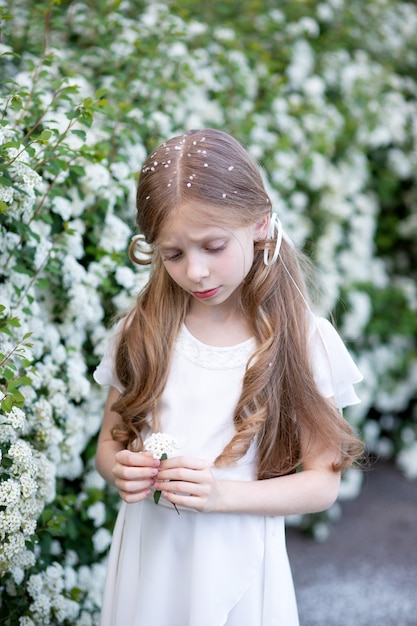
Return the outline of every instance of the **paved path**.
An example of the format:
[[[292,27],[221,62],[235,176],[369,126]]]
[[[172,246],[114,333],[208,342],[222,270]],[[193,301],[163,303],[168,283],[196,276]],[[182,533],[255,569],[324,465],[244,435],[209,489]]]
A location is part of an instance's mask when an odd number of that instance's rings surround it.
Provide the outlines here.
[[[297,529],[287,528],[287,542],[297,595],[301,626],[417,626],[417,480],[409,481],[389,463],[378,463],[365,473],[361,494],[356,500],[342,502],[342,517],[333,527],[329,538],[324,543],[319,543],[300,534]]]

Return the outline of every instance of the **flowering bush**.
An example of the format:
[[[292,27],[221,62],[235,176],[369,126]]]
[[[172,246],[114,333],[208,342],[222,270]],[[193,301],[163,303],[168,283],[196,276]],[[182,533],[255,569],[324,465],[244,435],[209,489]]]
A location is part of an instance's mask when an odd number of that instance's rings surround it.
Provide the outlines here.
[[[97,624],[106,553],[118,500],[94,470],[94,439],[100,425],[104,401],[103,391],[93,384],[91,374],[102,353],[112,314],[127,307],[147,277],[144,272],[131,269],[125,251],[133,230],[135,182],[143,158],[159,141],[186,128],[212,126],[224,128],[241,140],[261,163],[274,206],[293,239],[313,256],[323,280],[322,310],[333,313],[365,376],[360,405],[349,412],[350,419],[361,429],[371,453],[396,459],[408,476],[417,477],[416,337],[417,333],[416,244],[417,94],[415,37],[417,10],[412,2],[336,0],[281,3],[279,10],[257,0],[245,3],[177,3],[130,0],[118,2],[0,0],[1,39],[0,44],[0,403],[0,548],[1,593],[0,624]],[[357,493],[358,482],[348,476],[345,485],[346,495]],[[322,534],[322,518],[316,526]]]

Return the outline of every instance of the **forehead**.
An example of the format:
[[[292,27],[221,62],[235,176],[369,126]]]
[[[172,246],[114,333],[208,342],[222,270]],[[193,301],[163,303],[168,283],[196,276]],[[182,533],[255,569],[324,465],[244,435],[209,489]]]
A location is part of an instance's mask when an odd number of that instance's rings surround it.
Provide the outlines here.
[[[241,210],[229,206],[225,203],[219,204],[208,202],[204,200],[195,199],[191,199],[180,204],[171,210],[167,216],[165,221],[172,220],[177,220],[181,219],[197,225],[228,227],[237,226],[248,220],[242,219]]]
[[[161,225],[158,235],[158,242],[165,240],[171,239],[173,235],[186,234],[190,235],[194,233],[195,237],[214,236],[224,234],[225,229],[229,230],[237,224],[231,223],[230,219],[224,219],[221,208],[213,206],[208,206],[202,203],[194,202],[189,202],[178,207],[170,212]]]

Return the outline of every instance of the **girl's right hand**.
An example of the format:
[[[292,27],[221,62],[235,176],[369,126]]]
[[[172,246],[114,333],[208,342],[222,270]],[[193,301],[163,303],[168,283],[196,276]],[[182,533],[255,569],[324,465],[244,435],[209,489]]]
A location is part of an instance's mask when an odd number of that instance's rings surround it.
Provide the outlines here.
[[[154,459],[150,453],[141,453],[133,452],[125,449],[118,452],[115,456],[116,463],[112,470],[115,484],[122,499],[127,503],[131,503],[140,502],[150,495],[152,485],[153,487],[160,463],[159,459]]]

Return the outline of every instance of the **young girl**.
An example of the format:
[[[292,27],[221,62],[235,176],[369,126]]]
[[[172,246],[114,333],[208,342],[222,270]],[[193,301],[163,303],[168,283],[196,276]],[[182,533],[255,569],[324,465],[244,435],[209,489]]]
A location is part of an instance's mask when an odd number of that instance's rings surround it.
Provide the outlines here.
[[[131,311],[117,324],[111,344],[94,376],[100,384],[110,386],[97,452],[97,468],[105,479],[118,488],[122,501],[111,547],[101,626],[296,626],[299,622],[285,543],[284,516],[326,510],[337,498],[341,470],[352,464],[363,451],[360,442],[336,408],[358,402],[353,387],[362,377],[332,325],[312,314],[300,265],[301,259],[272,210],[258,170],[239,143],[221,131],[206,129],[170,139],[149,156],[141,172],[137,193],[137,224],[141,234],[134,237],[129,251],[137,264],[152,263],[150,278]],[[176,449],[165,461],[144,450],[144,440],[157,431],[176,438]],[[155,490],[163,492],[158,506],[151,495]]]

